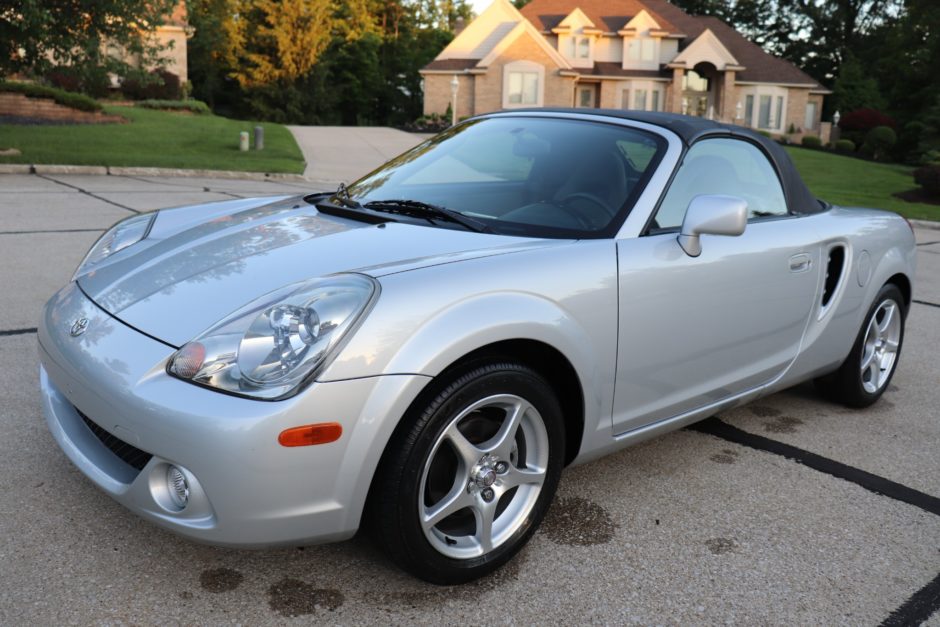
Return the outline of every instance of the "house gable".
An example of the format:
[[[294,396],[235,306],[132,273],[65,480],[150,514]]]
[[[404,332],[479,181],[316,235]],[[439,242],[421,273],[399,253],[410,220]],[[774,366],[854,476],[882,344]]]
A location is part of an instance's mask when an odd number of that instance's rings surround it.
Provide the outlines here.
[[[710,29],[706,29],[668,65],[672,67],[684,67],[690,69],[703,62],[713,63],[719,71],[725,71],[726,69],[743,70],[737,60]]]
[[[663,32],[659,23],[644,9],[631,19],[618,33],[622,35],[627,34],[632,34],[649,35],[650,31],[659,32]]]
[[[521,14],[506,0],[494,0],[489,6],[448,44],[434,60],[463,59],[481,59],[493,50],[522,20]]]

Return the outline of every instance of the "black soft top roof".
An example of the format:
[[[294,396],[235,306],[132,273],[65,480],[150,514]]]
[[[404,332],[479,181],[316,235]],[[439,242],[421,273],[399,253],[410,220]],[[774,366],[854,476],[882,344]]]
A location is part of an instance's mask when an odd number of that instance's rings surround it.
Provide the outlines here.
[[[505,113],[554,113],[566,115],[591,115],[636,121],[668,129],[678,136],[687,148],[698,139],[707,136],[731,136],[745,138],[759,145],[769,156],[778,170],[790,210],[794,213],[806,214],[823,211],[825,207],[808,189],[800,176],[788,154],[781,145],[771,139],[744,127],[726,124],[699,117],[668,113],[605,109],[565,108],[529,108],[509,110]]]

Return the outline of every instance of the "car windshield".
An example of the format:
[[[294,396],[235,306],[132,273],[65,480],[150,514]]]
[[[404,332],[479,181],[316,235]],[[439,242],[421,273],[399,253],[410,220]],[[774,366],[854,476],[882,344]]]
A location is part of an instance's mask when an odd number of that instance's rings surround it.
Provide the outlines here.
[[[666,143],[660,136],[627,126],[558,118],[536,117],[496,117],[471,120],[451,128],[394,159],[347,188],[345,199],[375,211],[395,211],[395,201],[407,201],[412,204],[396,216],[448,228],[460,228],[459,224],[428,213],[423,222],[413,206],[420,204],[457,212],[493,233],[545,237],[603,237],[613,235],[639,196],[663,155]]]

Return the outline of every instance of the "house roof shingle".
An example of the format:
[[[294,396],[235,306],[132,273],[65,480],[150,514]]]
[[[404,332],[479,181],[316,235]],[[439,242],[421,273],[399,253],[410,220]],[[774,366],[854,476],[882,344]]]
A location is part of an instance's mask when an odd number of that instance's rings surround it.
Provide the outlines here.
[[[642,0],[651,10],[662,14],[679,28],[687,37],[683,43],[687,46],[706,30],[710,29],[728,50],[745,69],[737,73],[735,80],[749,82],[761,82],[783,84],[805,84],[812,87],[822,88],[817,81],[788,61],[772,55],[721,20],[715,17],[706,17],[692,16],[664,0]]]
[[[555,27],[577,7],[598,27],[612,33],[621,29],[634,17],[643,10],[646,10],[661,28],[671,33],[679,32],[669,19],[639,0],[533,0],[519,11],[540,31],[549,31]]]
[[[462,71],[474,68],[479,63],[481,59],[437,59],[424,66],[423,70],[436,71]]]

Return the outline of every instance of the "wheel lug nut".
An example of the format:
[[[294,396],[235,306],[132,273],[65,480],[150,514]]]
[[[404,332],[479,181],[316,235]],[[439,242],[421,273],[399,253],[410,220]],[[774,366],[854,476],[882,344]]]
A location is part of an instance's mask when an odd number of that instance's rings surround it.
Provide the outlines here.
[[[508,464],[502,461],[497,463],[495,467],[495,471],[499,474],[503,474],[507,472],[508,468]]]
[[[487,502],[491,502],[495,497],[495,491],[491,488],[485,488],[481,493],[482,498]]]

